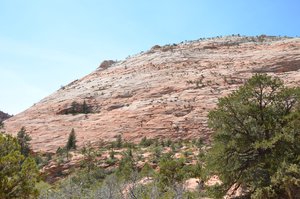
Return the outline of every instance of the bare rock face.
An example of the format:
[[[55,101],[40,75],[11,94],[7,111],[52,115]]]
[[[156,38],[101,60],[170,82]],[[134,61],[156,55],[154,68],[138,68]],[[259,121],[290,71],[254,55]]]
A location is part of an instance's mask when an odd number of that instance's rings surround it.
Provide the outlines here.
[[[300,85],[300,73],[300,38],[258,37],[246,37],[232,36],[226,37],[200,40],[165,46],[157,46],[146,52],[130,57],[126,60],[114,63],[114,67],[107,67],[112,64],[102,66],[107,70],[97,70],[84,78],[75,81],[42,100],[27,110],[5,121],[6,131],[15,134],[24,125],[32,137],[32,146],[35,151],[43,151],[54,152],[60,146],[64,146],[72,128],[75,129],[79,147],[86,142],[113,141],[119,133],[125,139],[131,141],[139,141],[143,136],[152,137],[179,139],[196,138],[200,137],[209,140],[211,134],[207,124],[207,113],[216,106],[219,97],[225,96],[240,86],[255,73],[268,73],[281,78],[289,85]]]

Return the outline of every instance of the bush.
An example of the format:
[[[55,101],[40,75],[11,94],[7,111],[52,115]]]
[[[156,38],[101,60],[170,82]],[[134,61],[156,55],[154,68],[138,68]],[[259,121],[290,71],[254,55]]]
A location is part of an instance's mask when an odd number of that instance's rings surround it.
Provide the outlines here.
[[[161,159],[159,163],[159,168],[160,168],[158,176],[160,187],[160,188],[164,189],[167,187],[179,182],[182,182],[185,176],[185,175],[182,169],[183,169],[184,165],[184,160],[182,159],[175,159],[171,157],[172,156],[168,154],[161,158]]]
[[[143,137],[139,144],[140,146],[144,147],[148,147],[152,145],[153,143],[154,145],[154,140],[152,139],[147,139],[147,137]]]
[[[132,158],[132,153],[131,149],[128,149],[128,150],[124,155],[119,164],[119,166],[117,172],[118,177],[122,178],[126,180],[129,180],[132,174],[135,170],[135,166],[133,156]]]

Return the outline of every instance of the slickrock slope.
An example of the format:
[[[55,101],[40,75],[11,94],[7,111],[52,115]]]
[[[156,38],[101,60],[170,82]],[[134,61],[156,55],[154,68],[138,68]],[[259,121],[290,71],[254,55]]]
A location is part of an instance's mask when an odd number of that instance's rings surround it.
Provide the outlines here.
[[[173,45],[161,46],[156,45],[148,51],[119,62],[107,61],[93,73],[64,87],[25,111],[5,121],[6,131],[14,134],[24,125],[32,137],[32,145],[34,150],[48,151],[53,152],[60,146],[64,146],[71,129],[75,129],[79,146],[88,141],[96,142],[100,140],[109,141],[114,140],[117,135],[121,134],[126,140],[137,141],[145,136],[177,139],[181,138],[202,137],[209,140],[210,132],[207,126],[207,117],[208,111],[215,107],[219,97],[226,95],[236,89],[249,77],[258,72],[266,72],[281,77],[288,85],[300,85],[300,79],[300,49],[300,38],[282,38],[261,36],[257,37],[242,37],[234,36],[228,37],[200,40]],[[87,114],[80,113],[73,115],[73,112],[91,112]],[[83,105],[85,100],[87,106]]]

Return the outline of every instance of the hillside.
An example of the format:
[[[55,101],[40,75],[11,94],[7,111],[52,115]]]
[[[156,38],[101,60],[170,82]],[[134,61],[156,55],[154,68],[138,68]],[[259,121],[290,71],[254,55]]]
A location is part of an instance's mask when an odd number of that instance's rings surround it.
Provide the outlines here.
[[[210,132],[207,126],[207,113],[216,105],[218,97],[226,95],[234,90],[253,74],[262,72],[278,76],[284,80],[288,85],[300,85],[300,38],[288,38],[260,36],[256,37],[247,37],[231,36],[225,37],[199,40],[164,46],[153,46],[150,50],[117,62],[109,61],[103,62],[99,68],[90,74],[63,87],[59,90],[23,112],[5,121],[6,132],[14,134],[24,125],[32,137],[32,146],[35,151],[42,151],[55,152],[59,146],[64,146],[71,129],[75,129],[79,146],[88,141],[95,143],[101,140],[108,141],[114,140],[120,134],[125,140],[138,141],[145,136],[153,138],[158,137],[162,138],[183,139],[195,137],[202,137],[208,141],[210,137]]]

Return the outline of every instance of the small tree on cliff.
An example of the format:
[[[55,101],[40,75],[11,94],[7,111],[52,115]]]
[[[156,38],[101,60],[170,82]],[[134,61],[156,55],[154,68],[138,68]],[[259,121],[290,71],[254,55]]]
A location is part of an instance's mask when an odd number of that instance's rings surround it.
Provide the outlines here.
[[[69,151],[73,149],[74,150],[76,150],[77,146],[76,145],[77,139],[76,141],[76,136],[74,128],[72,128],[71,132],[70,132],[66,146],[67,151]]]
[[[21,147],[21,151],[22,155],[26,156],[27,158],[30,152],[30,146],[29,142],[31,141],[31,137],[30,136],[26,131],[25,127],[22,127],[18,133],[17,136],[18,143],[19,143]]]
[[[13,138],[12,136],[4,134],[0,134],[0,199],[23,198],[37,198],[38,192],[35,186],[39,176],[38,168],[33,158],[27,157],[21,154],[21,148],[16,138]]]
[[[85,100],[84,101],[82,105],[82,113],[87,114],[91,111],[89,111],[89,106],[87,104]]]
[[[247,198],[287,198],[291,199],[300,195],[300,92],[300,88],[289,88],[285,87],[280,79],[271,77],[266,75],[255,75],[243,86],[228,96],[220,99],[217,108],[209,113],[209,121],[210,127],[214,130],[212,148],[207,155],[208,159],[207,167],[212,174],[220,175],[223,184],[215,189],[214,196],[218,198],[225,194],[227,190],[235,184],[238,187],[244,187],[247,191]]]

